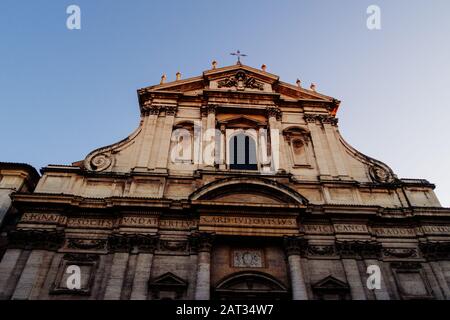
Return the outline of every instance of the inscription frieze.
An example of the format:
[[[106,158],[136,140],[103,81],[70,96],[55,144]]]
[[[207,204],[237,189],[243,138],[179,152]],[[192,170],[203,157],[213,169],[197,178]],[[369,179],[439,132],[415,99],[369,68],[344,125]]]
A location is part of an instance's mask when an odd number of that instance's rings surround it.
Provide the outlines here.
[[[333,233],[333,229],[331,225],[319,225],[305,224],[304,226],[303,224],[304,231],[309,234],[331,234]]]
[[[166,219],[164,220],[160,220],[159,223],[160,228],[167,229],[184,230],[194,228],[197,226],[197,222],[194,220],[182,220],[170,219]]]
[[[381,227],[374,227],[372,229],[375,234],[375,235],[379,236],[398,237],[402,237],[415,236],[415,230],[412,228],[401,228]]]
[[[110,219],[85,218],[68,218],[67,225],[69,227],[73,227],[94,228],[99,228],[108,229],[113,227],[114,223],[114,221]]]
[[[123,217],[120,222],[120,226],[141,227],[157,227],[158,225],[158,218],[156,217],[139,217],[130,216],[126,217]]]
[[[244,226],[256,226],[285,227],[296,227],[297,223],[295,218],[283,218],[249,217],[244,217],[222,216],[200,216],[200,224],[209,225],[221,225]]]
[[[368,233],[368,228],[366,225],[360,224],[336,224],[335,223],[334,228],[337,233]]]
[[[46,223],[50,223],[55,224],[59,222],[61,217],[59,214],[53,213],[24,213],[21,219],[21,222],[31,222]]]

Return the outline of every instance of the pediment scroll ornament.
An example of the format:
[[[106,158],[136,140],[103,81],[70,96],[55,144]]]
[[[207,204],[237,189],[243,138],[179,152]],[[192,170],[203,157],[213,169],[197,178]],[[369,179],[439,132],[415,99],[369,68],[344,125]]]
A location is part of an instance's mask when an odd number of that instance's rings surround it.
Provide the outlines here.
[[[374,182],[383,183],[392,183],[396,180],[395,179],[394,175],[388,170],[382,167],[375,164],[369,168],[369,172],[370,176]]]
[[[227,88],[236,87],[237,90],[253,89],[264,90],[264,83],[257,81],[254,77],[248,76],[246,72],[239,70],[236,74],[223,80],[218,81],[218,88],[223,88],[223,87]]]

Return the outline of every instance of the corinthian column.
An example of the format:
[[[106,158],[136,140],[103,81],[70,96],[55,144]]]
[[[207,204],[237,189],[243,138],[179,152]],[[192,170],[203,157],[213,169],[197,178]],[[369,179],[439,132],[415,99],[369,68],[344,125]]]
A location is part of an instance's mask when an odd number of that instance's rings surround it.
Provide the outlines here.
[[[201,234],[197,234],[194,238],[198,253],[197,272],[196,284],[195,295],[195,300],[210,300],[210,277],[211,251],[213,239],[213,235],[205,233]]]
[[[301,250],[304,240],[298,237],[285,237],[285,250],[288,257],[288,261],[292,290],[292,300],[308,300],[306,285],[304,279],[304,274],[303,269],[301,263]]]

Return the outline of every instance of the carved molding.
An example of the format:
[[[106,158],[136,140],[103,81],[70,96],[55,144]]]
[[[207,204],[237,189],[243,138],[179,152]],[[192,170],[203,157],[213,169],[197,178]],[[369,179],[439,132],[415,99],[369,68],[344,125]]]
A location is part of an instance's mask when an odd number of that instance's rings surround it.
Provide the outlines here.
[[[396,180],[395,179],[394,175],[388,170],[380,166],[376,165],[372,165],[369,169],[369,172],[370,176],[374,182],[383,183],[392,183]]]
[[[133,250],[137,250],[141,252],[146,252],[153,253],[157,247],[159,237],[154,235],[136,234],[114,234],[109,237],[108,242],[108,247],[110,251],[117,252],[129,252]]]
[[[336,249],[334,245],[308,245],[306,252],[308,255],[313,256],[332,256],[336,254]]]
[[[320,114],[304,114],[304,120],[308,123],[315,123],[317,120],[319,123],[326,124],[337,125],[338,123],[338,118],[335,117],[330,115]]]
[[[67,239],[67,248],[73,249],[90,250],[98,250],[105,249],[105,248],[107,244],[107,240],[105,239],[78,239],[71,238]]]
[[[63,256],[63,259],[73,263],[74,262],[91,262],[98,261],[99,259],[99,255],[93,254],[88,254],[72,253],[68,253]]]
[[[373,258],[380,258],[382,250],[382,245],[375,241],[337,241],[336,244],[337,253],[342,257],[352,257]]]
[[[162,240],[160,240],[159,243],[159,250],[162,251],[167,251],[182,252],[187,251],[188,247],[188,242],[186,241],[163,240]]]
[[[450,259],[450,242],[430,242],[432,241],[428,242],[420,243],[419,246],[423,256],[428,260],[446,260]]]
[[[146,102],[142,105],[141,110],[141,112],[142,116],[146,116],[153,115],[160,116],[161,112],[165,111],[166,115],[173,116],[177,114],[178,108],[176,105],[154,105],[150,102]]]
[[[64,242],[65,235],[63,231],[59,231],[53,230],[49,231],[45,230],[13,230],[8,235],[9,247],[13,248],[30,249],[58,250],[62,246]]]
[[[415,248],[386,248],[384,249],[383,250],[383,254],[385,257],[402,258],[417,258],[418,256],[418,250]]]
[[[223,80],[218,81],[218,88],[222,88],[224,87],[229,88],[234,87],[238,90],[253,89],[264,90],[264,83],[257,81],[254,77],[248,76],[246,72],[240,69],[237,73]]]
[[[270,106],[266,108],[267,115],[270,119],[270,117],[275,117],[277,121],[281,121],[282,117],[282,112],[278,107],[272,106]]]

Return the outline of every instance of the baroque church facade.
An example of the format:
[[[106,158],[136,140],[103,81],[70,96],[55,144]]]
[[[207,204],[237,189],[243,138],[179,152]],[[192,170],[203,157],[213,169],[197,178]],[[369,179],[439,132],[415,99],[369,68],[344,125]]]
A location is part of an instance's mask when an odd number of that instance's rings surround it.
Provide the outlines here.
[[[0,299],[117,299],[126,300],[181,299],[192,300],[264,299],[281,300],[334,299],[355,300],[450,299],[450,209],[442,207],[433,191],[434,185],[423,179],[399,179],[389,166],[354,149],[340,135],[336,116],[340,102],[315,90],[283,82],[273,73],[239,64],[218,68],[216,64],[199,76],[166,83],[164,76],[160,84],[138,90],[141,121],[136,131],[120,142],[92,151],[84,160],[68,165],[49,165],[41,170],[41,176],[27,165],[0,163],[0,204],[2,224],[0,261]]]

